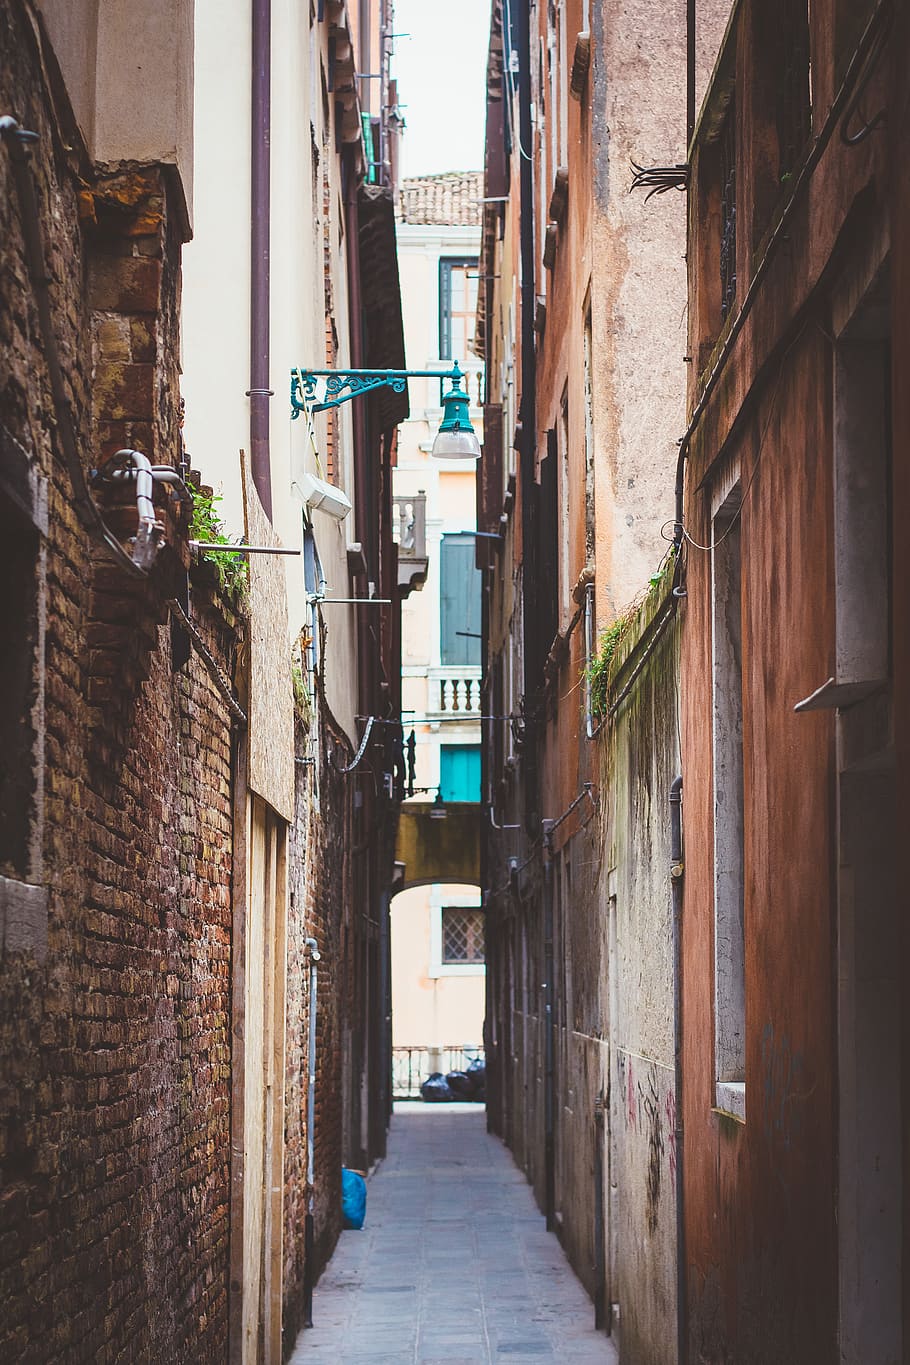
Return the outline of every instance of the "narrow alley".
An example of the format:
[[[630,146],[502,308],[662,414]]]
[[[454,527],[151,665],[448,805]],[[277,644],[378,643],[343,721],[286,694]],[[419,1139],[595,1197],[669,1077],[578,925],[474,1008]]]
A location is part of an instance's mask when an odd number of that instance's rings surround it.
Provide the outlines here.
[[[910,1360],[910,924],[899,855],[910,813],[910,0],[10,0],[0,6],[0,1365],[899,1365]],[[366,1223],[351,1206],[367,1181]]]
[[[363,1231],[345,1231],[314,1295],[314,1327],[301,1333],[290,1365],[410,1365],[486,1365],[497,1361],[589,1365],[612,1365],[619,1360],[611,1341],[595,1329],[591,1302],[569,1265],[554,1233],[548,1232],[525,1179],[500,1140],[487,1133],[483,1105],[429,1105],[405,1102],[397,1104],[390,1128],[388,1153],[368,1183],[367,1219]]]

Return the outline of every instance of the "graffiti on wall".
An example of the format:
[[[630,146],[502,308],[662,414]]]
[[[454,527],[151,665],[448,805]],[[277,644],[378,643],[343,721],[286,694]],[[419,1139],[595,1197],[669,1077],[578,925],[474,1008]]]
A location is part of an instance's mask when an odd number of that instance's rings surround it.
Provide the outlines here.
[[[676,1140],[676,1102],[670,1069],[617,1048],[617,1109],[626,1132],[639,1138],[646,1147],[645,1190],[646,1201],[645,1214],[649,1232],[653,1233],[657,1227],[662,1186],[665,1175],[675,1182],[677,1163]]]

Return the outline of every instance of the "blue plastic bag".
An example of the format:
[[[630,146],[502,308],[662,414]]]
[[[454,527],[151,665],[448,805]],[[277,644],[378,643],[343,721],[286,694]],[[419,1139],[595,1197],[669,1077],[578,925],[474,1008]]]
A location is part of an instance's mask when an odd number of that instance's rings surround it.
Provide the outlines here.
[[[342,1204],[343,1224],[345,1228],[357,1230],[362,1229],[365,1220],[367,1191],[365,1179],[359,1174],[346,1168],[342,1168]]]

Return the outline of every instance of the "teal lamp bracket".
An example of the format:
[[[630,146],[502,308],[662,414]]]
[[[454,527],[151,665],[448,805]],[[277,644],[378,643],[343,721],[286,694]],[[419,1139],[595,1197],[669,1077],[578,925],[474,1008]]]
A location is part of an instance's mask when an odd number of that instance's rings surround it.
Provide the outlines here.
[[[427,378],[450,381],[451,387],[442,397],[443,417],[432,445],[431,454],[438,459],[475,460],[480,456],[481,448],[470,420],[469,397],[462,385],[464,375],[456,362],[450,371],[428,370],[311,370],[297,368],[292,370],[290,395],[293,420],[305,411],[313,413],[335,408],[357,396],[385,386],[399,393],[405,392],[408,378]]]
[[[464,376],[456,362],[451,371],[427,370],[321,370],[296,368],[291,371],[290,400],[294,420],[306,409],[313,413],[337,407],[359,395],[386,386],[398,393],[405,392],[408,378],[429,378],[452,381],[453,389],[458,389]]]

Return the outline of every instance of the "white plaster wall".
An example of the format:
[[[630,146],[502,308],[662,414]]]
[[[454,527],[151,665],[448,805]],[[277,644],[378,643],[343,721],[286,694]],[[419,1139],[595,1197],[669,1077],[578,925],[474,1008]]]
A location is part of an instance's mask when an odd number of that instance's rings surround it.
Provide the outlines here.
[[[224,498],[220,509],[230,535],[243,536],[239,449],[249,449],[250,315],[250,122],[251,38],[248,0],[197,0],[196,12],[197,61],[195,95],[196,187],[195,237],[183,254],[183,394],[186,400],[186,442],[193,464]],[[320,368],[325,366],[322,195],[321,165],[314,200],[311,123],[321,151],[327,147],[330,179],[330,239],[334,252],[334,310],[340,345],[338,366],[349,363],[347,279],[339,175],[332,128],[324,130],[319,65],[325,58],[326,26],[309,24],[309,8],[287,0],[272,0],[272,31],[270,388],[270,434],[274,528],[286,546],[302,545],[302,507],[290,489],[294,468],[316,469],[303,420],[290,421],[289,376],[293,366]],[[328,634],[324,659],[327,699],[335,716],[356,744],[356,647],[353,609],[347,606],[325,607]],[[313,523],[330,597],[350,596],[346,554],[348,543],[358,539],[352,513],[342,524],[317,511]],[[306,603],[302,558],[284,559],[289,611],[289,648],[306,621]],[[353,502],[350,414],[342,408],[339,482]],[[325,420],[316,418],[317,444],[325,448]]]
[[[92,158],[101,163],[136,162],[173,164],[178,170],[190,218],[193,195],[193,115],[192,102],[194,55],[193,0],[135,0],[129,4],[95,0],[40,0],[39,5],[76,117]]]
[[[186,403],[185,443],[193,465],[224,499],[220,509],[230,535],[243,537],[243,517],[239,449],[249,449],[249,401],[250,341],[250,114],[251,54],[250,7],[246,0],[198,0],[196,7],[196,75],[194,97],[195,158],[194,240],[184,248],[182,307],[182,393]],[[222,79],[229,68],[233,74],[230,83]]]
[[[434,916],[438,921],[440,905],[480,905],[478,887],[439,884],[407,889],[394,898],[391,908],[392,1013],[393,1046],[441,1047],[464,1044],[482,1046],[485,1005],[485,970],[481,967],[472,975],[432,975],[431,950]]]

